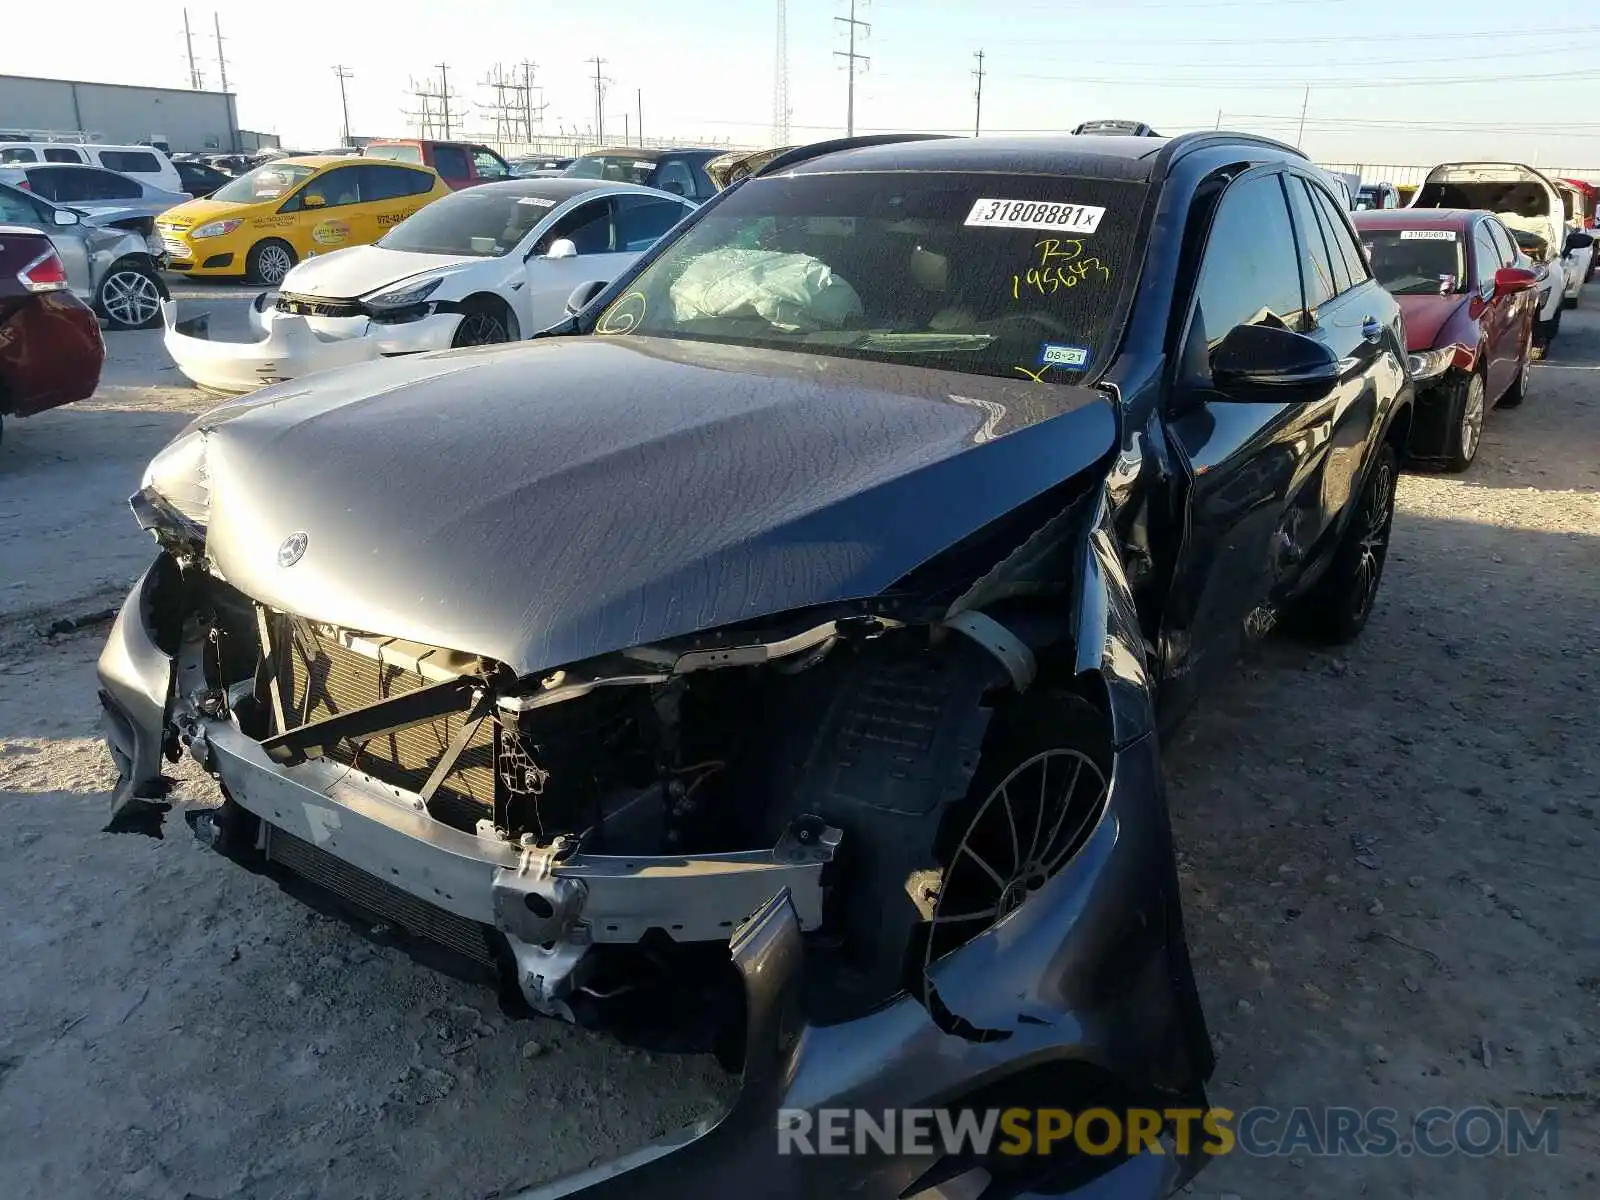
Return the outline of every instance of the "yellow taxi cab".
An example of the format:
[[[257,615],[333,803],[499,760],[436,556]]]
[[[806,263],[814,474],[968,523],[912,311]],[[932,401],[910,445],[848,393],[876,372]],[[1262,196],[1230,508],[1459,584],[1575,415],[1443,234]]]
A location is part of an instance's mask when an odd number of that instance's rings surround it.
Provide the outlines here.
[[[240,277],[276,286],[298,261],[334,250],[371,243],[432,200],[451,194],[449,186],[429,167],[353,157],[294,156],[272,160],[229,182],[207,198],[189,201],[164,213],[155,223],[169,270],[189,276]]]

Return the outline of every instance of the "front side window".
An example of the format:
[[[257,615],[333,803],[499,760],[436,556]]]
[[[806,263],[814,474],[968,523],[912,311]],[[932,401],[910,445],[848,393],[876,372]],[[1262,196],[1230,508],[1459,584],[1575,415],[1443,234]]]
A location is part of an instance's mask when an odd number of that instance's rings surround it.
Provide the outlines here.
[[[1474,229],[1474,256],[1476,260],[1477,277],[1481,287],[1487,291],[1492,289],[1494,275],[1499,266],[1499,251],[1486,224],[1480,222]]]
[[[480,179],[491,180],[505,179],[511,176],[505,163],[495,154],[485,148],[474,148],[472,155],[472,160],[475,173]]]
[[[35,205],[24,194],[4,185],[0,185],[0,222],[28,225],[40,224],[42,215],[37,211]]]
[[[280,208],[280,212],[294,212],[306,208],[305,199],[308,195],[320,196],[324,202],[320,207],[331,208],[361,203],[360,174],[363,168],[355,166],[346,166],[330,170],[310,181],[301,190]]]
[[[685,197],[693,197],[696,191],[693,173],[687,164],[679,159],[670,159],[662,161],[651,186]]]
[[[1376,279],[1384,289],[1395,295],[1453,294],[1466,290],[1467,279],[1460,236],[1456,231],[1427,225],[1414,229],[1367,229],[1362,231],[1364,244]]]
[[[313,168],[305,165],[270,161],[234,179],[215,192],[211,199],[225,202],[246,204],[266,202],[281,198],[313,174]]]
[[[1486,218],[1483,223],[1489,230],[1498,250],[1500,266],[1515,266],[1520,255],[1511,236],[1501,223],[1491,218]]]
[[[93,199],[93,194],[89,186],[92,180],[92,173],[85,168],[55,167],[30,170],[27,174],[30,190],[56,203],[69,203]]]
[[[89,172],[90,176],[86,181],[85,199],[137,199],[143,195],[142,188],[137,181],[108,170],[96,171],[86,168],[76,169]]]
[[[1269,175],[1242,181],[1229,188],[1220,201],[1207,242],[1200,274],[1196,312],[1208,350],[1214,348],[1239,325],[1268,325],[1295,330],[1301,326],[1303,307],[1299,259],[1279,176]]]
[[[613,248],[612,205],[610,199],[599,199],[582,204],[564,215],[541,237],[536,248],[538,253],[546,253],[555,240],[566,239],[573,242],[579,255],[610,253]]]
[[[36,153],[32,148],[22,147],[7,147],[0,150],[0,164],[27,163],[33,163],[39,161]]]
[[[385,234],[377,245],[392,250],[434,254],[497,257],[509,253],[556,205],[548,198],[473,188],[454,193],[427,205]]]
[[[676,240],[599,317],[596,334],[633,333],[903,363],[992,376],[1067,382],[1099,366],[1114,337],[1119,299],[1134,278],[1138,214],[1147,188],[1142,183],[1067,176],[874,172],[775,177],[746,181]]]

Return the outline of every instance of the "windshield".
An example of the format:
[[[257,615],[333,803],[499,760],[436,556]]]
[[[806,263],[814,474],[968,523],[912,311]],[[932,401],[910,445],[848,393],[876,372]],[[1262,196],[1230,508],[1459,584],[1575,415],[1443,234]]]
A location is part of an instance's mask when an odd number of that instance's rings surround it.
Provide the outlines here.
[[[1395,295],[1447,294],[1466,291],[1467,282],[1459,234],[1453,230],[1429,228],[1405,230],[1361,230],[1362,240],[1375,277],[1384,288]]]
[[[377,244],[388,249],[435,254],[498,257],[509,253],[537,223],[552,211],[557,202],[546,197],[478,188],[455,193],[426,206],[388,232]]]
[[[565,170],[565,175],[569,177],[600,179],[612,182],[626,182],[638,184],[648,184],[657,166],[656,162],[625,155],[585,155],[574,160]]]
[[[276,199],[286,194],[314,173],[314,169],[305,165],[271,162],[258,167],[230,181],[209,198],[216,200],[237,203],[257,203]]]
[[[1109,348],[1118,298],[1133,276],[1133,238],[1144,184],[1085,178],[917,173],[859,173],[763,179],[740,184],[670,247],[598,318],[597,334],[639,333],[909,363],[979,374],[1050,381],[1080,378]]]

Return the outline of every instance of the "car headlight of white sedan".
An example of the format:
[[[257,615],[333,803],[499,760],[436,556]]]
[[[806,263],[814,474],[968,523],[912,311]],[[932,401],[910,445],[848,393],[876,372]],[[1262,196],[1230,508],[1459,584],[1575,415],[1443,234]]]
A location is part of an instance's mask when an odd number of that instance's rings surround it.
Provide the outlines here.
[[[418,319],[427,314],[427,301],[443,282],[442,276],[423,281],[407,281],[370,294],[362,298],[362,303],[374,320],[393,323]]]

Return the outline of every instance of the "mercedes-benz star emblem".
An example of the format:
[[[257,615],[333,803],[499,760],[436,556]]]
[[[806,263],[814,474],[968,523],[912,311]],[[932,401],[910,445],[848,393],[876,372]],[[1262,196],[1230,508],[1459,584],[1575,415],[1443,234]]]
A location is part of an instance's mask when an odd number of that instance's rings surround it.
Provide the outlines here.
[[[277,561],[279,566],[285,568],[293,566],[301,560],[308,546],[309,536],[305,531],[297,531],[288,536],[280,545],[277,552]]]

